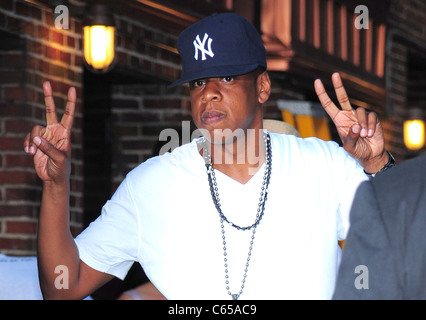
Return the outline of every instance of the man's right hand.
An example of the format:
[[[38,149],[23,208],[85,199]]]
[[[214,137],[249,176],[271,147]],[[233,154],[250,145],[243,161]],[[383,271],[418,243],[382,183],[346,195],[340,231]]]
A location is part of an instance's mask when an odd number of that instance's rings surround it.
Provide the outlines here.
[[[33,155],[34,165],[39,178],[44,182],[52,182],[56,184],[69,181],[70,175],[70,163],[71,147],[70,136],[75,112],[76,96],[76,92],[75,88],[71,87],[68,92],[68,97],[65,112],[60,122],[58,120],[50,83],[47,81],[43,84],[43,88],[45,99],[47,127],[38,126],[34,126],[32,130],[25,138],[23,146],[26,153]]]

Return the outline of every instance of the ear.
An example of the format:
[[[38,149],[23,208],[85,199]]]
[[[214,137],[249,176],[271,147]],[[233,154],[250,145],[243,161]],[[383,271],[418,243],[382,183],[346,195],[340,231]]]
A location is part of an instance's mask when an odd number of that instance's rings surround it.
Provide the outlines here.
[[[264,72],[258,76],[257,81],[257,90],[258,100],[260,104],[264,103],[268,100],[271,93],[271,82],[267,71]]]

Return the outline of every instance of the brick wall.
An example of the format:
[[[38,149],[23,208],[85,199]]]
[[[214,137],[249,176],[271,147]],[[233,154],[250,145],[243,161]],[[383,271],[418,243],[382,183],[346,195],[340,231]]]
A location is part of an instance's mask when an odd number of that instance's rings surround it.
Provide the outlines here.
[[[159,137],[160,132],[165,129],[173,128],[179,132],[181,132],[182,121],[191,121],[190,106],[188,99],[185,95],[179,93],[166,95],[166,86],[162,84],[148,84],[146,85],[115,86],[113,93],[112,117],[113,129],[113,177],[114,185],[113,190],[121,182],[127,172],[156,153],[155,149],[158,149]]]
[[[424,96],[417,94],[425,89],[424,83],[424,79],[426,72],[425,64],[426,56],[426,26],[425,22],[426,16],[426,3],[421,0],[392,0],[388,17],[387,44],[386,58],[387,108],[388,117],[384,123],[385,127],[388,146],[395,154],[398,160],[402,160],[417,155],[418,153],[412,154],[406,150],[403,141],[403,121],[412,102],[410,97],[414,96],[423,100],[416,103],[426,111],[426,100]],[[417,60],[412,64],[413,57]]]
[[[164,23],[160,28],[156,27],[152,17],[146,16],[145,12],[138,12],[131,16],[121,17],[116,17],[117,29],[117,51],[119,59],[118,65],[122,68],[130,67],[137,72],[149,78],[145,81],[135,80],[131,83],[112,85],[112,100],[111,104],[112,122],[112,179],[113,183],[111,191],[112,193],[128,172],[140,163],[153,155],[153,151],[158,142],[159,133],[166,128],[178,128],[182,121],[190,120],[190,108],[188,98],[181,88],[171,90],[167,89],[168,81],[178,78],[180,71],[180,59],[175,49],[178,31],[175,26]]]
[[[82,73],[81,54],[81,25],[73,19],[70,20],[70,30],[55,29],[50,8],[34,5],[19,0],[0,0],[0,36],[2,44],[0,51],[0,252],[7,254],[34,254],[36,246],[35,237],[41,190],[41,184],[33,168],[32,159],[24,154],[22,147],[24,136],[36,124],[44,125],[45,119],[42,86],[43,81],[47,80],[51,81],[59,114],[63,112],[68,88],[71,85],[76,87],[78,96],[82,95],[81,77]],[[82,175],[81,146],[82,136],[80,124],[81,120],[81,104],[79,99],[77,106],[76,122],[72,137],[73,141],[71,215],[71,223],[74,234],[79,232],[81,227]]]

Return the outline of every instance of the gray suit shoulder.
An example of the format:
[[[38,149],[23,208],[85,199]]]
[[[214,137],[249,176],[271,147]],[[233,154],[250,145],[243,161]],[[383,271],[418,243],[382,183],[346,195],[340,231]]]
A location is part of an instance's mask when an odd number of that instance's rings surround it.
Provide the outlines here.
[[[425,189],[424,185],[426,184],[426,153],[424,155],[408,160],[384,172],[379,174],[374,178],[369,181],[373,184],[373,188],[379,192],[382,197],[384,193],[389,193],[390,195],[399,194],[408,194]]]

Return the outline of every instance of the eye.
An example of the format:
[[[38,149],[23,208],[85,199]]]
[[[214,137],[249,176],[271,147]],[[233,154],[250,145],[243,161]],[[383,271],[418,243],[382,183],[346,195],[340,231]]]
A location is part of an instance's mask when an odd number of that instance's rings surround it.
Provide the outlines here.
[[[197,88],[202,86],[206,83],[205,82],[204,80],[197,79],[199,80],[195,80],[190,83],[191,87],[193,87]]]
[[[226,82],[230,82],[234,80],[234,77],[232,76],[226,76],[222,78],[222,81]]]

